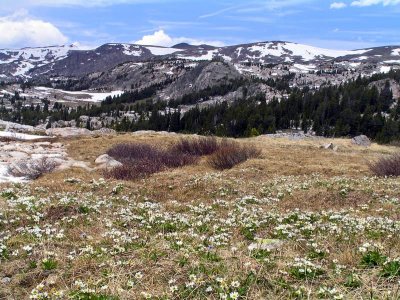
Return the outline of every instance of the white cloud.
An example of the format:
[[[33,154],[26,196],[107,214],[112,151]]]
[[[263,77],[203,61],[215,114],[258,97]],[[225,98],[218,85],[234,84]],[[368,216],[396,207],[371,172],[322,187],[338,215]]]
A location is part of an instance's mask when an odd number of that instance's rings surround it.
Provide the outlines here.
[[[59,29],[52,24],[48,22],[30,17],[26,10],[16,12],[12,15],[4,17],[0,17],[0,31],[1,35],[0,42],[0,48],[11,48],[30,47],[50,45],[63,44],[67,42],[68,38],[61,33]]]
[[[152,34],[143,36],[140,40],[133,42],[136,44],[146,45],[165,46],[172,46],[176,44],[183,43],[188,43],[194,45],[206,44],[216,46],[224,46],[224,43],[220,41],[212,41],[202,40],[184,37],[171,37],[161,29],[161,30],[156,31]]]
[[[341,9],[347,7],[347,4],[343,2],[333,2],[332,4],[331,2],[330,8],[333,9]]]
[[[382,4],[384,6],[395,5],[400,4],[400,0],[357,0],[359,1],[354,1],[350,4],[353,6],[355,6],[364,7],[369,6]]]

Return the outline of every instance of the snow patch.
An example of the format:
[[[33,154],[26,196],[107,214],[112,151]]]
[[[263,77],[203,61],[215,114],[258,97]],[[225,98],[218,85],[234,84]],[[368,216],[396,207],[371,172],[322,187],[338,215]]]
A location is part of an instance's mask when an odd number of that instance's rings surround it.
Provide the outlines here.
[[[26,181],[26,179],[22,177],[15,177],[8,175],[8,169],[7,165],[3,164],[0,164],[0,183],[8,182],[15,183],[21,183]]]
[[[385,61],[382,63],[391,64],[400,64],[400,60],[387,60],[389,61]]]
[[[315,70],[316,66],[311,64],[311,65],[294,64],[293,66],[294,67],[289,70],[294,72],[299,71],[303,73],[309,73],[307,72]]]
[[[47,136],[32,135],[21,133],[10,132],[4,131],[0,131],[0,137],[6,137],[15,139],[20,140],[24,140],[26,141],[31,140],[35,140],[47,138],[49,137]]]
[[[386,73],[390,72],[391,68],[390,66],[381,66],[380,69],[380,73]]]
[[[59,89],[54,89],[46,87],[35,87],[35,90],[39,91],[45,94],[49,94],[52,92],[56,92],[65,94],[70,95],[82,96],[85,98],[77,98],[76,101],[98,102],[102,102],[106,98],[110,96],[112,97],[120,95],[125,92],[120,90],[119,91],[105,92],[100,92],[84,91],[86,90],[80,91],[67,91]]]
[[[392,50],[391,55],[396,56],[400,56],[400,48]]]
[[[285,42],[281,43],[259,43],[249,48],[250,51],[260,53],[258,57],[270,56],[274,56],[279,57],[287,55],[292,56],[298,56],[303,58],[303,60],[307,61],[315,59],[319,57],[337,57],[349,55],[361,54],[366,52],[370,50],[357,50],[349,51],[337,50],[333,50],[315,47],[301,44],[293,43],[288,43]]]
[[[197,61],[206,60],[212,60],[215,55],[217,55],[219,50],[217,49],[213,49],[215,50],[209,50],[205,52],[207,53],[201,54],[199,55],[201,56],[191,56],[179,55],[179,57],[189,60]]]
[[[349,65],[354,68],[359,66],[362,64],[359,62],[355,63],[357,62],[352,62],[354,63],[350,63]]]
[[[149,50],[153,55],[167,55],[172,54],[178,51],[182,51],[180,49],[170,48],[163,47],[149,46],[144,47]]]
[[[17,65],[16,71],[11,75],[16,76],[26,76],[26,73],[31,69],[36,66],[42,66],[65,58],[70,50],[79,50],[79,47],[76,45],[70,45],[68,46],[53,46],[47,47],[29,48],[25,48],[16,50],[10,49],[4,49],[0,50],[0,54],[2,54],[8,58],[8,59],[0,61],[0,64],[8,64],[13,63]]]
[[[142,50],[138,47],[132,45],[124,44],[123,47],[124,48],[123,52],[125,55],[132,56],[141,56],[143,54]]]

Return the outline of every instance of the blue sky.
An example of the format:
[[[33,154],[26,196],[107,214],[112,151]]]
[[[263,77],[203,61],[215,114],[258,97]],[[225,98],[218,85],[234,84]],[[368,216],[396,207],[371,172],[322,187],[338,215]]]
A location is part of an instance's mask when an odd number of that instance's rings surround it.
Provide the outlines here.
[[[297,42],[322,47],[336,49],[352,49],[383,45],[400,45],[400,0],[263,0],[245,1],[223,0],[38,0],[0,0],[0,48],[13,48],[71,43],[78,42],[87,48],[110,42],[131,42],[148,43],[168,46],[181,42],[188,42],[193,44],[206,43],[217,45],[227,45],[260,41],[280,40]]]

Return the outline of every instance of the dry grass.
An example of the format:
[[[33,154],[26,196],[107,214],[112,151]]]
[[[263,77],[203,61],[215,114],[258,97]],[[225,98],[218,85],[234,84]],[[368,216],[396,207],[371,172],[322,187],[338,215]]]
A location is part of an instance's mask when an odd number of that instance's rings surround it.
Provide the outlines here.
[[[46,174],[26,187],[16,188],[24,196],[32,194],[38,199],[53,198],[38,210],[43,216],[37,226],[42,227],[46,224],[65,229],[65,238],[61,240],[35,240],[22,234],[14,235],[7,243],[13,250],[28,244],[37,244],[33,256],[17,257],[1,263],[0,277],[9,276],[12,280],[10,284],[1,288],[0,299],[26,299],[33,288],[44,281],[46,290],[75,290],[74,280],[97,285],[95,289],[98,294],[117,296],[121,299],[143,299],[142,290],[161,297],[169,292],[168,280],[175,279],[180,291],[169,299],[218,299],[217,293],[200,296],[195,291],[184,297],[183,291],[190,274],[195,274],[208,283],[219,277],[225,277],[228,284],[237,279],[242,286],[250,272],[257,278],[243,299],[300,299],[294,296],[300,286],[305,286],[304,298],[318,299],[317,291],[322,286],[334,287],[345,295],[344,299],[384,298],[390,290],[395,300],[397,278],[389,280],[380,276],[380,268],[364,269],[359,263],[361,256],[357,249],[365,242],[380,243],[384,246],[385,255],[400,256],[400,244],[396,235],[391,236],[376,220],[400,221],[399,207],[394,200],[400,193],[399,179],[378,179],[371,177],[368,162],[395,152],[397,148],[374,145],[369,148],[356,147],[346,140],[333,140],[340,147],[338,152],[318,148],[327,141],[293,141],[260,137],[235,142],[245,145],[251,143],[262,151],[260,158],[248,160],[228,170],[218,172],[210,167],[206,158],[200,159],[198,164],[165,170],[141,180],[124,182],[121,192],[117,188],[121,181],[107,179],[103,184],[101,171],[89,172],[79,169]],[[181,135],[126,135],[110,137],[71,139],[66,141],[69,155],[76,159],[93,163],[97,156],[105,153],[111,146],[123,143],[147,143],[163,150],[181,141]],[[297,257],[309,257],[313,242],[329,252],[324,258],[312,260],[324,267],[325,273],[319,278],[303,280],[281,272],[288,272],[288,265]],[[253,242],[246,237],[243,226],[261,221],[261,225],[257,225],[255,234],[259,237],[283,239],[284,245],[269,255],[270,262],[253,258],[247,247]],[[29,269],[28,261],[42,261],[45,251],[56,251],[58,266],[55,270],[44,271],[40,268]],[[230,237],[229,244],[221,246],[212,245],[209,249],[218,258],[203,256],[201,236],[222,238],[226,232]],[[18,223],[0,224],[0,229],[13,231],[17,228],[35,225],[28,212],[21,213]],[[124,245],[121,237],[128,233],[132,236],[138,235],[143,244],[134,242],[122,253],[111,254],[115,246]],[[74,249],[78,253],[88,245],[93,246],[96,252],[105,247],[107,254],[83,255],[71,261],[66,258]],[[299,236],[288,238],[274,234],[276,225],[293,226],[293,232],[300,230]],[[364,285],[354,289],[345,287],[344,282],[350,272],[359,274]],[[126,288],[126,281],[140,271],[144,277],[130,289]],[[9,211],[6,202],[0,196],[0,208],[12,219],[15,212]],[[347,267],[338,274],[331,266],[333,260]],[[184,241],[184,249],[173,249],[176,238]],[[66,204],[59,201],[63,197],[77,199]],[[322,214],[329,211],[340,218],[332,219]],[[53,276],[56,284],[50,285],[46,283]],[[207,225],[200,232],[199,220]],[[175,227],[167,227],[167,223],[179,224]],[[254,203],[251,197],[264,202]],[[189,260],[182,266],[185,255]],[[103,291],[99,288],[103,285],[108,285]],[[66,178],[79,180],[69,182]],[[222,199],[226,205],[218,204]],[[234,253],[230,247],[238,248]],[[312,231],[313,226],[321,229]]]

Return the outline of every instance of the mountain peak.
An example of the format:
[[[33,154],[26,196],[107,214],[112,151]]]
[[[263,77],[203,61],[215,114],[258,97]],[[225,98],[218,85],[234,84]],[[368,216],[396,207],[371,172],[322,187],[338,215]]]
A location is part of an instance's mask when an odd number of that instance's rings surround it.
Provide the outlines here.
[[[187,43],[179,43],[175,45],[170,48],[181,49],[192,49],[197,47],[192,45],[191,45]]]

